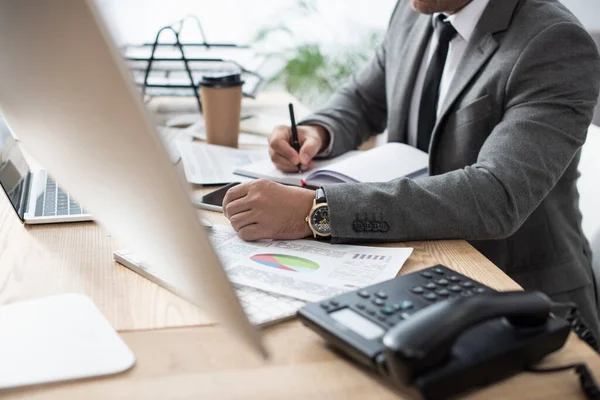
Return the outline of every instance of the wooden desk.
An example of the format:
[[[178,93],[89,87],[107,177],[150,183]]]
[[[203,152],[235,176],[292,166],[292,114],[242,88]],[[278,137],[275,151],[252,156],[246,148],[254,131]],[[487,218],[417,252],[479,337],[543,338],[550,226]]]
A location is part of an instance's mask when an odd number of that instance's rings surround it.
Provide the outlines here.
[[[5,196],[0,195],[0,303],[5,304],[24,299],[65,292],[81,292],[91,297],[135,353],[138,362],[133,369],[117,376],[0,392],[0,399],[230,399],[396,399],[398,395],[374,377],[327,349],[319,337],[294,320],[264,330],[264,338],[273,358],[265,362],[249,354],[218,326],[196,326],[155,330],[150,328],[161,326],[199,325],[210,321],[200,310],[112,261],[112,252],[120,247],[109,234],[93,223],[84,223],[38,226],[25,228],[20,224]],[[402,269],[401,274],[412,272],[434,264],[441,263],[499,290],[519,289],[518,285],[464,241],[434,241],[399,244],[414,247],[415,251]],[[496,385],[471,394],[470,399],[561,399],[582,398],[577,377],[571,372],[544,375],[521,374]],[[547,358],[545,365],[557,365],[585,361],[600,379],[600,357],[572,334],[564,349]],[[222,214],[210,213],[209,218],[216,223],[227,223]]]

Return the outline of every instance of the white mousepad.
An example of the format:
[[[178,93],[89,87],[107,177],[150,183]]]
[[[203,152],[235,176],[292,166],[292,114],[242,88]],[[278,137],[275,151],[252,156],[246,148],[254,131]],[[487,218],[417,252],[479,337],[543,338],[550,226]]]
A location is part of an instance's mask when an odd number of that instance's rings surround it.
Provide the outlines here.
[[[16,303],[0,307],[0,389],[85,378],[119,373],[132,367],[135,362],[135,356],[90,299],[82,294],[64,294]]]

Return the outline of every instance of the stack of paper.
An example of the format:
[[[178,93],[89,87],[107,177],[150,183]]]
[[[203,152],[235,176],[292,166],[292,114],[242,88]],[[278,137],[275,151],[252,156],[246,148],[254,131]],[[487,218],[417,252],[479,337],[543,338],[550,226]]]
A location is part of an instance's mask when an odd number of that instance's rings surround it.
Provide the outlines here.
[[[337,245],[309,240],[269,240],[253,242],[244,242],[231,227],[215,224],[208,235],[232,283],[253,288],[288,297],[306,301],[316,301],[394,278],[414,250],[411,248],[397,248]],[[163,277],[154,276],[149,279],[160,282],[164,281]],[[179,288],[171,287],[169,289],[177,293]]]
[[[268,155],[267,149],[251,150],[245,150],[196,142],[176,142],[183,163],[186,179],[191,183],[202,185],[210,185],[223,184],[248,180],[233,174],[235,169],[251,163],[267,159]]]

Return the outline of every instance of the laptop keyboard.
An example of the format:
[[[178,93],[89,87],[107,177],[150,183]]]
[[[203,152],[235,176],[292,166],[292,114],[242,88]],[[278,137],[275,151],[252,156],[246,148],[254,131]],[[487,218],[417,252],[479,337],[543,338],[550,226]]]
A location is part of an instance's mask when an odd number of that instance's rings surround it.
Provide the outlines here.
[[[77,215],[84,214],[86,211],[76,202],[71,198],[69,194],[59,187],[53,179],[49,176],[46,177],[46,185],[44,195],[38,198],[36,204],[35,216],[56,216]]]

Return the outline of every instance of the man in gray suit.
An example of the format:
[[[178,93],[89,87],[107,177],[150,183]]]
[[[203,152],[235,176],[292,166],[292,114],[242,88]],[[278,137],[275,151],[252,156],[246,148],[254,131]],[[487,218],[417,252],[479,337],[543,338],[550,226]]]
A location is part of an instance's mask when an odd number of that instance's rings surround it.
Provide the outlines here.
[[[391,182],[325,185],[316,202],[327,207],[310,226],[304,221],[315,201],[315,193],[306,189],[292,188],[261,180],[231,188],[224,202],[225,214],[243,239],[282,238],[302,238],[314,231],[336,243],[452,239],[465,239],[525,288],[544,291],[554,299],[575,301],[588,325],[598,335],[598,318],[588,244],[582,232],[576,185],[579,157],[600,88],[600,59],[594,43],[575,17],[557,0],[399,0],[391,19],[387,33],[371,62],[331,99],[325,108],[303,121],[298,133],[302,146],[299,154],[290,146],[291,135],[289,127],[276,127],[270,141],[271,160],[282,170],[295,171],[298,163],[309,169],[314,156],[334,157],[357,147],[366,139],[387,129],[390,141],[407,143],[429,152],[429,177],[413,180],[402,177]]]

